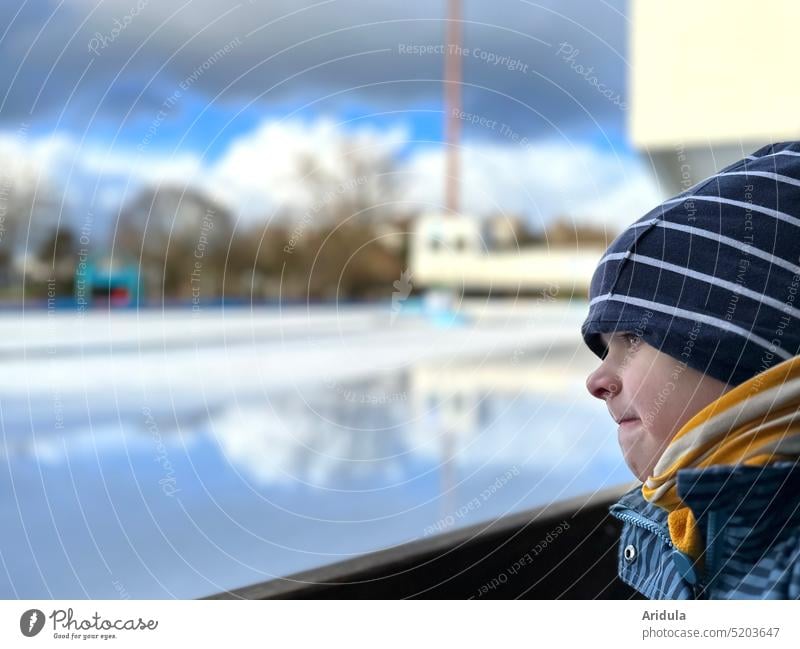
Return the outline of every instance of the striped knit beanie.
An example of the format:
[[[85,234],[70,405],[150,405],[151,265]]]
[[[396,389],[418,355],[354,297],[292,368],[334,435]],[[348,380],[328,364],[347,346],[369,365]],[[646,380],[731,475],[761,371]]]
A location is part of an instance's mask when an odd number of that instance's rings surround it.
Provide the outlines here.
[[[632,224],[613,241],[598,264],[590,284],[589,313],[580,330],[587,346],[602,359],[607,351],[599,334],[630,331],[652,346],[688,366],[731,385],[737,385],[776,364],[800,353],[800,309],[795,303],[800,282],[800,141],[769,144],[651,210]]]

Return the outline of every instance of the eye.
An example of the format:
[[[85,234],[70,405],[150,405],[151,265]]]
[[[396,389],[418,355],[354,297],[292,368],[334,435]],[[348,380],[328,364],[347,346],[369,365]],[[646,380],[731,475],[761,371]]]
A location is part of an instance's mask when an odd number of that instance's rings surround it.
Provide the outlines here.
[[[639,336],[633,333],[626,333],[628,334],[624,334],[624,336],[627,342],[632,345],[638,344],[640,340]]]

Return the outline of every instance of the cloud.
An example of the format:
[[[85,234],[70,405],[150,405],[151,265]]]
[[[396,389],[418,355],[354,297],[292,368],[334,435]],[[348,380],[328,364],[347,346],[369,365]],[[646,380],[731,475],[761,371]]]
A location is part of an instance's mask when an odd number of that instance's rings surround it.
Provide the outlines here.
[[[52,178],[56,167],[67,167],[75,149],[73,139],[65,134],[55,134],[45,137],[30,134],[26,127],[12,132],[0,132],[0,166],[3,176],[15,184],[32,190],[40,183]]]
[[[310,179],[303,176],[302,165],[304,159],[312,160],[314,169],[329,178],[334,186],[354,180],[346,176],[347,158],[356,157],[367,163],[385,156],[395,156],[409,138],[406,129],[398,126],[382,131],[372,128],[361,128],[352,132],[347,132],[330,119],[323,118],[307,124],[297,120],[288,121],[272,120],[266,121],[252,133],[235,138],[230,144],[229,149],[211,167],[206,175],[206,185],[217,198],[230,205],[245,219],[260,217],[273,210],[287,209],[297,211],[308,209],[318,197],[313,194]]]
[[[41,119],[81,133],[102,124],[116,129],[131,119],[157,113],[160,104],[226,44],[238,39],[240,43],[202,72],[190,89],[205,102],[225,103],[233,107],[254,106],[264,110],[307,105],[314,114],[335,113],[356,105],[372,110],[405,111],[441,105],[443,57],[440,53],[402,54],[403,45],[442,45],[446,4],[411,0],[400,3],[359,0],[271,0],[231,4],[208,0],[149,0],[134,16],[133,9],[141,0],[113,0],[60,3],[32,0],[17,14],[11,4],[0,9],[0,18],[9,31],[0,44],[0,86],[4,89],[0,110],[0,119],[12,128],[22,119]],[[505,0],[497,3],[482,2],[464,3],[464,46],[470,51],[462,56],[465,107],[489,116],[501,116],[519,131],[539,138],[573,126],[624,129],[624,113],[557,54],[561,43],[568,43],[582,66],[591,67],[601,84],[626,95],[626,4],[621,0],[591,4],[581,0],[547,0],[539,3]],[[500,62],[505,57],[522,62],[527,70],[510,70]],[[92,40],[104,43],[103,49],[89,50]]]
[[[424,210],[443,210],[444,149],[439,147],[408,149],[409,131],[403,126],[347,128],[327,118],[312,121],[267,119],[250,133],[235,137],[217,159],[209,161],[189,152],[174,154],[118,149],[110,152],[97,145],[83,146],[72,136],[0,135],[0,159],[11,173],[34,179],[69,196],[100,202],[109,210],[116,210],[122,201],[132,198],[142,188],[165,184],[185,185],[200,189],[229,207],[246,223],[269,218],[276,212],[300,214],[320,198],[304,175],[302,161],[307,159],[336,186],[354,180],[347,177],[350,158],[358,158],[365,170],[375,169],[384,156],[395,160],[401,200]],[[624,153],[601,149],[587,142],[547,139],[533,140],[524,145],[467,139],[462,149],[462,211],[480,217],[496,213],[521,214],[537,229],[559,215],[616,229],[635,219],[660,201],[658,190],[643,162]]]
[[[615,230],[634,220],[658,203],[660,199],[657,188],[648,171],[638,159],[597,148],[585,143],[543,140],[531,142],[527,147],[489,143],[467,143],[462,152],[462,211],[480,216],[495,213],[524,214],[533,227],[542,227],[556,216],[566,215],[581,223],[606,226]],[[408,199],[436,208],[443,204],[444,151],[439,148],[416,154],[409,163]]]
[[[92,147],[85,150],[81,157],[81,165],[84,171],[99,176],[114,176],[132,179],[134,186],[141,183],[150,184],[189,183],[196,182],[203,178],[205,171],[201,157],[191,152],[183,152],[171,154],[148,153],[144,154],[119,150],[113,152],[105,151],[98,147]]]

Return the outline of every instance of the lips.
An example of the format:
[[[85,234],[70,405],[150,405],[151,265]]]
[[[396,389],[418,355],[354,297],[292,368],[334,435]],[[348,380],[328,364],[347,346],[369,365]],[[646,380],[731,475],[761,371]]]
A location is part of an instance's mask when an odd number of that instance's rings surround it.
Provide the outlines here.
[[[612,417],[615,421],[617,423],[621,425],[622,423],[630,421],[638,421],[639,419],[638,417],[628,416],[624,416],[620,418],[614,417],[613,413],[611,413]]]

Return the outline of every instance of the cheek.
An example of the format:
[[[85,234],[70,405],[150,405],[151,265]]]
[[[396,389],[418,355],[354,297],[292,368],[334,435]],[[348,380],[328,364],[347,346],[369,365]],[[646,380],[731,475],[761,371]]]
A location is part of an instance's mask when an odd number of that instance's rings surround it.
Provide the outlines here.
[[[665,403],[665,407],[652,414],[644,421],[642,421],[641,432],[642,438],[642,445],[646,447],[652,452],[662,451],[672,438],[677,430],[675,417]]]
[[[648,425],[642,421],[638,421],[631,424],[624,424],[618,427],[618,440],[621,447],[628,452],[632,454],[640,453],[643,451],[650,451],[657,445],[660,434],[656,423],[655,430],[653,424]]]
[[[686,405],[685,400],[681,394],[679,384],[667,379],[656,378],[668,375],[657,363],[652,365],[648,362],[638,362],[644,359],[636,358],[637,362],[631,365],[630,371],[626,377],[627,385],[631,388],[630,400],[631,406],[642,421],[643,426],[650,437],[657,439],[661,439],[669,434],[671,428],[667,423],[674,422]]]

